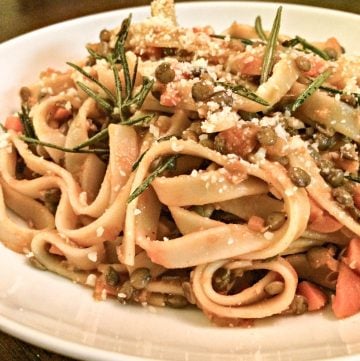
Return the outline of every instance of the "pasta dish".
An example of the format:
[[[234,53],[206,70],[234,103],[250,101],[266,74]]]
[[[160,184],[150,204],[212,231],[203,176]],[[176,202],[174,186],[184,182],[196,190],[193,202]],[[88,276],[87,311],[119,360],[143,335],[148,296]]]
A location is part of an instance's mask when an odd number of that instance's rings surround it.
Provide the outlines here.
[[[86,44],[88,55],[77,62],[68,62],[65,70],[47,69],[40,74],[39,81],[20,88],[21,108],[3,120],[0,138],[0,241],[15,252],[23,253],[32,266],[55,273],[92,289],[96,300],[116,299],[122,304],[137,303],[147,307],[197,307],[215,324],[221,326],[251,326],[255,320],[276,315],[289,316],[320,310],[329,305],[337,319],[352,316],[360,311],[360,186],[358,145],[360,141],[360,58],[347,53],[335,37],[317,42],[297,36],[291,37],[281,33],[282,8],[277,9],[271,29],[264,29],[259,15],[251,26],[234,22],[223,33],[216,33],[211,26],[183,28],[177,22],[173,0],[154,0],[151,5],[151,16],[140,23],[133,22],[130,14],[116,29],[101,29],[98,42]]]

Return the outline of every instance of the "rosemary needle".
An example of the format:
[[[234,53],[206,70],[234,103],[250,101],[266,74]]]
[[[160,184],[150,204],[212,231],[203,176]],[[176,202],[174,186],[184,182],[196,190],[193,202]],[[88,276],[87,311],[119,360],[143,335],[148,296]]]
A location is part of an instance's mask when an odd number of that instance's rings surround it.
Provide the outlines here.
[[[307,98],[311,96],[328,78],[331,74],[331,70],[327,68],[327,70],[314,79],[312,83],[310,83],[306,89],[300,94],[293,104],[291,108],[293,112],[305,102]]]
[[[262,24],[262,20],[260,16],[257,16],[255,20],[255,30],[260,39],[264,41],[267,41],[267,37],[263,29]]]
[[[282,7],[280,6],[277,11],[267,44],[266,44],[260,80],[260,84],[266,82],[269,77],[274,61],[274,57],[276,49],[281,20]]]
[[[268,106],[269,104],[266,100],[260,97],[256,94],[252,92],[244,86],[242,85],[238,85],[227,83],[221,82],[217,82],[218,86],[219,85],[225,86],[224,87],[232,90],[232,92],[236,94],[258,103],[262,105]]]
[[[59,150],[64,152],[73,153],[90,153],[101,154],[105,154],[109,153],[109,149],[85,149],[87,150],[82,149],[68,148],[63,147],[50,143],[44,142],[38,139],[31,138],[24,136],[20,136],[20,139],[27,143],[39,145]]]
[[[219,39],[223,39],[230,38],[232,40],[237,40],[241,41],[244,45],[252,45],[255,43],[251,40],[246,38],[241,38],[241,37],[225,35],[217,34],[211,34],[210,37]]]
[[[145,179],[134,191],[129,197],[128,199],[128,203],[130,203],[147,189],[155,178],[159,176],[166,170],[173,169],[175,166],[175,162],[178,156],[179,155],[173,155],[163,162]]]

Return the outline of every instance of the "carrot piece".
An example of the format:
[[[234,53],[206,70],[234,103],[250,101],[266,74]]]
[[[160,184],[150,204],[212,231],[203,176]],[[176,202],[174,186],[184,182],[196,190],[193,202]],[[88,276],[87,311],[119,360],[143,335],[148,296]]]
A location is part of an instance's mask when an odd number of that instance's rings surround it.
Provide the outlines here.
[[[360,311],[360,277],[344,263],[340,262],[339,270],[339,274],[336,286],[336,293],[332,301],[332,308],[334,313],[337,318],[342,318],[351,316],[355,314]]]
[[[322,290],[312,283],[307,281],[303,281],[298,284],[298,285],[296,293],[297,294],[302,296],[305,297],[308,303],[308,310],[310,311],[314,311],[318,310],[322,308],[326,305],[327,301],[327,296]]]
[[[351,239],[347,249],[342,260],[344,263],[348,265],[350,269],[351,269],[359,275],[360,275],[360,239],[358,238],[355,238]]]
[[[23,133],[23,125],[18,115],[11,115],[7,117],[4,124],[5,128],[9,130],[13,130],[17,132]]]
[[[335,232],[339,230],[344,226],[333,217],[326,212],[320,217],[316,218],[313,222],[309,224],[309,229],[320,233],[330,233]]]
[[[50,253],[55,255],[64,256],[63,252],[56,246],[55,245],[51,245],[49,249],[49,253]]]
[[[254,215],[250,217],[248,221],[248,228],[256,232],[262,232],[264,229],[265,224],[265,220],[261,217]]]

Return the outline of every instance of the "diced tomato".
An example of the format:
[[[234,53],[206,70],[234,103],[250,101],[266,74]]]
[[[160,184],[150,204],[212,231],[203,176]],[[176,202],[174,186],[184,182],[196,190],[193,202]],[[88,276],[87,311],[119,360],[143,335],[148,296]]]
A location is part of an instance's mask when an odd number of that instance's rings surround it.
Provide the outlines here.
[[[322,308],[326,305],[327,301],[327,295],[318,287],[314,284],[310,282],[306,281],[301,281],[298,285],[296,293],[301,296],[305,297],[308,303],[308,310],[310,311],[314,311],[318,310]]]
[[[311,77],[315,77],[319,75],[324,71],[324,68],[326,64],[326,61],[323,59],[317,56],[313,56],[308,58],[311,64],[311,67],[309,71],[303,73],[305,77],[306,76]]]
[[[238,73],[251,76],[256,76],[261,74],[261,70],[263,61],[263,57],[259,55],[255,54],[244,53],[239,57],[235,60],[232,66],[233,70],[236,70]]]
[[[167,107],[172,107],[176,106],[180,103],[181,99],[181,97],[178,91],[178,90],[168,87],[167,86],[165,92],[161,95],[160,100],[160,104]]]
[[[243,127],[233,127],[222,132],[218,136],[224,143],[224,152],[229,153],[233,153],[238,155],[244,157],[248,154],[254,150],[257,144],[257,140],[256,135],[258,131],[258,127],[251,125]]]
[[[53,118],[58,121],[64,121],[70,118],[72,114],[71,111],[63,107],[59,107],[57,108],[56,109]]]
[[[264,231],[265,221],[263,218],[255,215],[254,215],[250,217],[248,221],[248,228],[256,232],[260,232]]]
[[[23,133],[23,125],[18,115],[11,115],[7,117],[4,124],[5,128],[9,130],[13,130],[17,132]]]
[[[359,276],[360,274],[360,239],[358,238],[352,238],[350,242],[343,258],[342,257],[342,261],[348,265],[351,270],[355,271]]]
[[[339,274],[336,286],[336,293],[332,301],[332,308],[334,313],[337,318],[341,318],[348,317],[357,313],[360,311],[360,277],[344,263],[340,262],[339,270]]]
[[[323,215],[317,218],[312,222],[309,225],[309,229],[320,233],[330,233],[335,232],[339,230],[343,227],[343,225],[325,211]]]
[[[51,245],[49,249],[49,253],[56,255],[63,256],[64,256],[63,252],[57,247],[55,245]]]

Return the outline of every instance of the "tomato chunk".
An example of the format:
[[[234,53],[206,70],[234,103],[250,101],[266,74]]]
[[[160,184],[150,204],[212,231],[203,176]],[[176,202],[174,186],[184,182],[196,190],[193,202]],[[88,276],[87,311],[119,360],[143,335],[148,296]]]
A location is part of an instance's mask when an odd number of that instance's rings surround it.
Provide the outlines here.
[[[339,270],[339,274],[336,286],[336,293],[334,297],[333,296],[332,307],[334,313],[337,318],[342,318],[352,316],[360,311],[360,276],[358,275],[344,263],[340,262]]]
[[[17,132],[23,133],[23,125],[18,115],[11,115],[6,118],[5,123],[4,125],[6,129],[11,130],[15,130],[13,131]]]
[[[303,281],[298,284],[297,290],[297,294],[302,296],[305,297],[308,303],[308,310],[310,311],[314,311],[318,310],[322,308],[326,305],[327,301],[327,296],[322,290],[312,283],[307,281]]]
[[[342,261],[348,265],[351,270],[355,271],[359,276],[360,274],[360,239],[358,238],[352,238],[350,242],[343,258]]]

